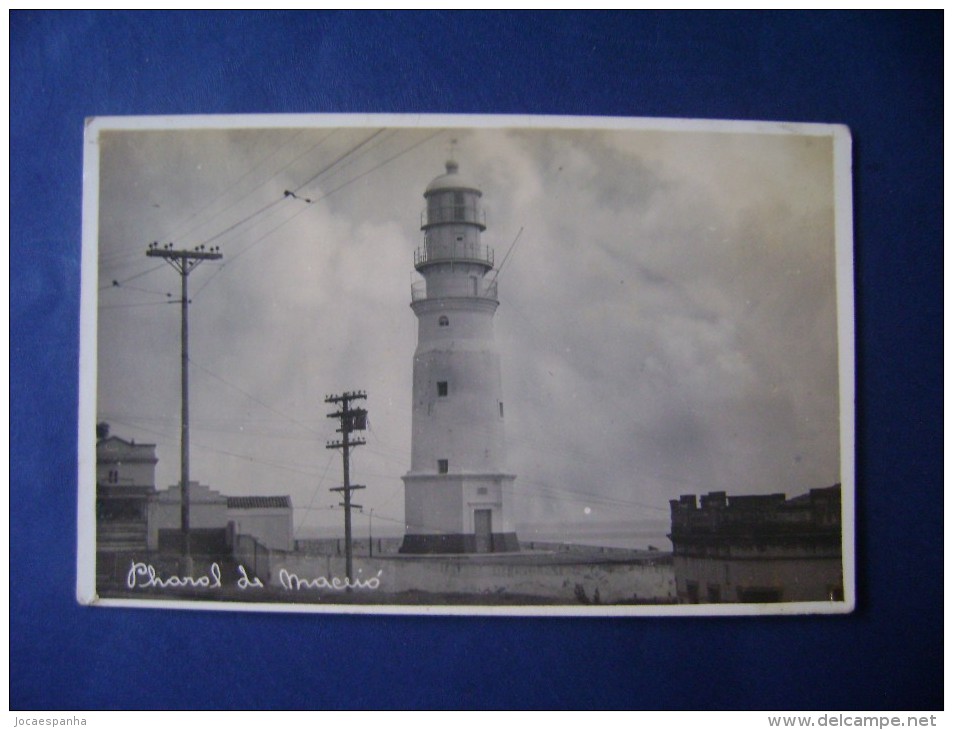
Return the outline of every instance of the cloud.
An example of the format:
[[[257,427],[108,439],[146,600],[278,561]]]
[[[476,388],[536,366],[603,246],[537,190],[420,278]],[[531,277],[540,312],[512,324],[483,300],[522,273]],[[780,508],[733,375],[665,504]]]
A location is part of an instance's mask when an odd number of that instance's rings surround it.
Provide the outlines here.
[[[838,479],[836,320],[833,271],[832,155],[829,139],[796,136],[667,132],[454,129],[461,172],[482,186],[489,225],[483,240],[496,249],[501,300],[495,323],[502,360],[510,466],[517,475],[517,518],[551,520],[587,518],[664,519],[670,497],[713,490],[799,493]],[[114,422],[113,432],[160,443],[160,485],[177,480],[179,307],[166,304],[131,305],[177,297],[178,276],[168,267],[130,280],[150,267],[144,245],[177,232],[196,243],[251,217],[215,241],[226,252],[221,266],[208,262],[192,273],[193,476],[229,494],[290,493],[306,528],[336,529],[341,515],[304,506],[330,507],[341,465],[323,443],[334,435],[323,395],[346,389],[366,388],[373,430],[355,460],[356,479],[368,484],[365,503],[398,520],[402,517],[401,476],[409,466],[411,373],[417,326],[408,301],[424,188],[442,169],[450,136],[429,130],[391,130],[301,190],[314,204],[282,197],[368,136],[371,130],[270,130],[107,133],[103,141],[100,231],[101,278],[126,283],[101,293],[99,416]]]

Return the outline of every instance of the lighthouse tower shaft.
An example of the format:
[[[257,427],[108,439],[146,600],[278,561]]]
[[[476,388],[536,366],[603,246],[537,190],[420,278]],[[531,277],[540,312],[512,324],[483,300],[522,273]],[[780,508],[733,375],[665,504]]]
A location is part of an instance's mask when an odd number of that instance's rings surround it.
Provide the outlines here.
[[[512,516],[513,475],[506,471],[504,420],[500,359],[494,342],[493,320],[498,304],[493,249],[481,243],[480,236],[486,228],[480,190],[460,176],[455,162],[447,162],[447,173],[436,178],[425,191],[426,207],[421,222],[425,242],[415,253],[415,267],[424,279],[412,285],[412,308],[418,320],[418,342],[414,360],[411,469],[404,477],[406,534],[400,551],[406,553],[449,553],[518,551],[519,547]]]

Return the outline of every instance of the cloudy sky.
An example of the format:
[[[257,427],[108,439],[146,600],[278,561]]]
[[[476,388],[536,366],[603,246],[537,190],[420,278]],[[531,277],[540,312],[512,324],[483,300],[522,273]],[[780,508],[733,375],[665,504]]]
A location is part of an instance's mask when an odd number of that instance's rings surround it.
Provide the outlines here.
[[[631,129],[403,128],[366,126],[103,131],[100,136],[98,419],[108,421],[115,435],[158,444],[158,486],[177,483],[179,451],[180,278],[170,266],[144,255],[149,242],[222,247],[223,260],[203,263],[190,277],[192,478],[230,495],[290,494],[299,535],[341,531],[342,516],[329,489],[341,482],[340,453],[324,447],[335,435],[325,394],[366,389],[371,428],[353,460],[353,480],[369,487],[355,499],[375,512],[375,524],[398,531],[404,514],[401,475],[409,468],[412,365],[417,323],[409,305],[424,188],[444,167],[453,139],[461,173],[481,185],[489,225],[482,241],[494,247],[498,263],[514,245],[500,275],[496,335],[502,358],[510,468],[516,475],[518,522],[591,524],[665,522],[671,498],[717,490],[740,494],[784,492],[791,496],[839,481],[837,346],[834,250],[833,145],[829,136]]]

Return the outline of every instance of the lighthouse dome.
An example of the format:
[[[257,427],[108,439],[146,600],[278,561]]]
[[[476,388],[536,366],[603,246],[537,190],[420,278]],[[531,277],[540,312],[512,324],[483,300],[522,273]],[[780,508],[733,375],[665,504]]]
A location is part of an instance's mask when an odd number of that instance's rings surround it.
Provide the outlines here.
[[[424,195],[426,197],[437,191],[446,190],[465,190],[474,192],[480,197],[482,194],[480,189],[467,178],[459,174],[459,167],[456,161],[449,159],[446,163],[446,173],[434,178],[427,187]]]

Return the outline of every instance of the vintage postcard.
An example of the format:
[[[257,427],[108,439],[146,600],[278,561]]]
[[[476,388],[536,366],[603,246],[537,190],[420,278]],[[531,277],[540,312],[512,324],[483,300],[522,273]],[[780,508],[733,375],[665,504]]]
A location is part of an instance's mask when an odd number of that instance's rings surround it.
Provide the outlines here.
[[[854,608],[854,372],[851,147],[848,129],[834,125],[611,118],[293,115],[88,119],[85,143],[79,450],[78,600],[86,604],[243,610],[542,615],[651,615],[845,613]]]

